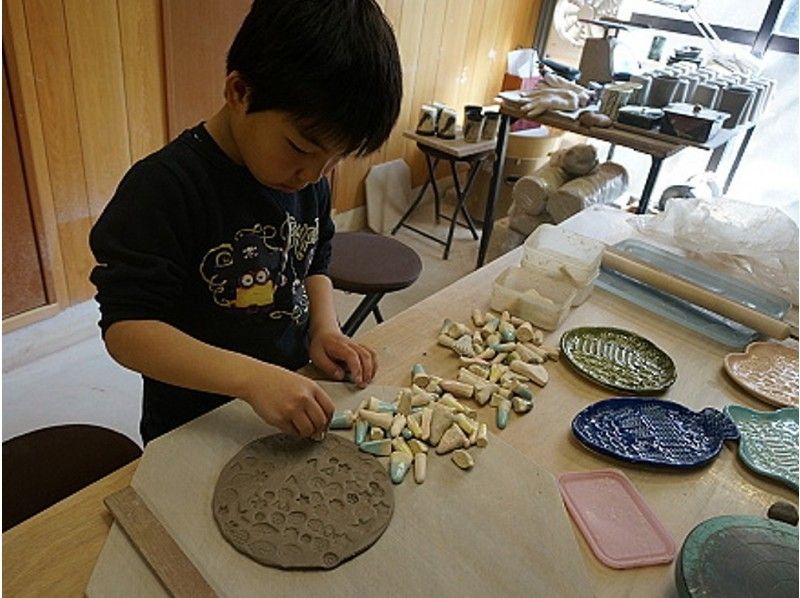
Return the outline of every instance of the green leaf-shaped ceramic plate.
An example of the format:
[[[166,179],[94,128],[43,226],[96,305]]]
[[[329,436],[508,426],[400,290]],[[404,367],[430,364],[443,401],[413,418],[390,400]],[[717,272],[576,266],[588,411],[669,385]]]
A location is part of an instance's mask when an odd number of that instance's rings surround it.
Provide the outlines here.
[[[652,342],[632,332],[623,329],[604,327],[582,327],[566,331],[561,338],[561,347],[562,353],[576,370],[591,380],[601,385],[614,390],[640,394],[659,394],[665,392],[675,381],[677,377],[675,364],[669,356]]]
[[[755,472],[782,482],[797,491],[799,474],[798,459],[799,454],[798,447],[799,432],[798,421],[799,408],[785,408],[774,411],[759,411],[736,405],[729,405],[723,410],[734,422],[740,434],[739,445],[739,456],[745,465]]]

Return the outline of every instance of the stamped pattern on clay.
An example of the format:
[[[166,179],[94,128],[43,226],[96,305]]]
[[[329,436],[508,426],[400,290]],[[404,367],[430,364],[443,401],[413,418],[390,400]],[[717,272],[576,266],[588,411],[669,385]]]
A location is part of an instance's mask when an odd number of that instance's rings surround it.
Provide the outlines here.
[[[314,442],[277,434],[255,440],[246,446],[226,464],[219,477],[212,502],[213,514],[222,534],[236,549],[263,564],[283,568],[332,568],[365,550],[379,538],[389,524],[394,506],[392,484],[385,470],[373,456],[359,452],[355,445],[334,435],[327,435],[325,442]]]

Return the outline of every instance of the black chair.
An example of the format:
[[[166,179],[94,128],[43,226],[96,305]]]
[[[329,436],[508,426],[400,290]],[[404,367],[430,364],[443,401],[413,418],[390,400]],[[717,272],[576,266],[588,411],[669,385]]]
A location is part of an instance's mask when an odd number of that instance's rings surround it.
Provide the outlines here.
[[[385,294],[407,288],[416,281],[422,271],[422,262],[414,250],[395,239],[381,235],[362,232],[343,232],[334,234],[332,241],[332,257],[328,272],[334,288],[346,292],[366,295],[341,329],[348,336],[352,336],[371,312],[379,324],[384,320],[377,305]]]
[[[3,442],[2,458],[3,502],[3,532],[35,515],[86,486],[140,457],[143,450],[125,435],[102,427],[80,424],[70,424],[50,427],[32,431]]]

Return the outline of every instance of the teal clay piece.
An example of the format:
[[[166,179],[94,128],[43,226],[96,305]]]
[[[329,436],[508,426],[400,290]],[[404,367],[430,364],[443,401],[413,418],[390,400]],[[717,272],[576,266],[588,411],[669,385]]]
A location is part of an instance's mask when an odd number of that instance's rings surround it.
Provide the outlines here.
[[[393,483],[400,484],[409,470],[412,462],[412,458],[408,453],[401,451],[395,451],[391,453],[390,460],[390,477]]]
[[[351,429],[356,418],[350,410],[346,410],[344,411],[335,411],[330,421],[329,428],[332,429]]]
[[[516,385],[515,385],[512,391],[514,394],[528,401],[534,401],[533,393],[529,387],[521,383]]]
[[[770,477],[787,485],[794,490],[798,490],[799,459],[798,443],[799,439],[798,408],[786,408],[775,411],[759,411],[736,405],[725,406],[724,412],[734,421],[740,435],[738,454],[745,465],[756,473]]]
[[[496,414],[496,424],[499,429],[505,429],[507,426],[511,407],[511,403],[508,399],[504,399],[499,402],[497,407]]]
[[[561,351],[568,361],[580,374],[601,385],[618,391],[641,394],[662,394],[678,379],[675,364],[667,354],[649,340],[634,333],[623,329],[602,327],[583,327],[566,331],[561,338]]]
[[[382,440],[366,441],[359,444],[359,449],[370,454],[377,456],[389,456],[392,451],[392,443],[391,439],[380,439]]]
[[[358,420],[355,424],[355,444],[361,446],[366,440],[369,426],[367,422],[362,420]]]

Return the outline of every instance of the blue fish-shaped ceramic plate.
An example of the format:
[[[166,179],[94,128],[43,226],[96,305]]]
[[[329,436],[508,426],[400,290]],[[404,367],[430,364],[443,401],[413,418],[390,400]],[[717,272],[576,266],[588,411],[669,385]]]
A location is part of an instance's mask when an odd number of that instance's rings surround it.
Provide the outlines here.
[[[635,398],[612,398],[594,403],[576,415],[572,423],[573,432],[580,442],[591,449],[631,463],[684,468],[701,466],[715,458],[721,450],[724,440],[738,438],[738,432],[732,420],[719,410],[708,408],[695,412],[678,403],[657,399],[639,397]]]
[[[775,411],[759,411],[736,405],[725,406],[725,412],[734,422],[741,436],[739,444],[739,456],[746,466],[757,473],[773,478],[786,484],[794,490],[798,490],[798,477],[799,473],[798,462],[799,453],[798,446],[799,433],[798,422],[799,408],[786,408]]]

